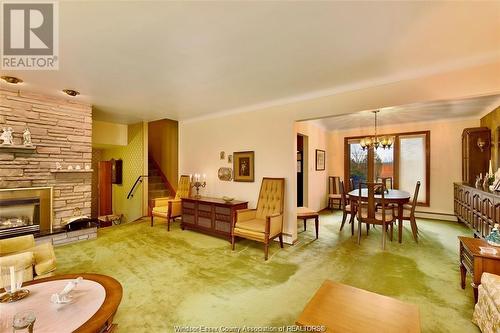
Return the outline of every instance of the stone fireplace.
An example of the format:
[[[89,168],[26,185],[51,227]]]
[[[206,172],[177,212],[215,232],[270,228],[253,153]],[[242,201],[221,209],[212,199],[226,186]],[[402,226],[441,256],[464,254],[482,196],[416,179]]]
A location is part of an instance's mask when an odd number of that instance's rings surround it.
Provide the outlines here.
[[[40,187],[36,188],[0,189],[0,238],[11,237],[21,234],[32,233],[44,233],[52,231],[52,194],[53,192],[51,187]]]
[[[14,147],[0,145],[0,219],[3,223],[1,229],[10,229],[5,226],[28,224],[29,228],[36,228],[36,207],[31,214],[31,205],[38,206],[29,200],[39,198],[39,232],[50,231],[64,225],[67,220],[73,216],[75,209],[79,209],[82,215],[91,215],[92,170],[84,169],[91,165],[92,151],[92,106],[70,97],[61,98],[19,91],[0,89],[0,128],[11,127],[14,134]],[[26,128],[30,128],[33,146],[29,149],[22,149],[22,133]],[[61,165],[62,169],[56,168],[56,163]]]

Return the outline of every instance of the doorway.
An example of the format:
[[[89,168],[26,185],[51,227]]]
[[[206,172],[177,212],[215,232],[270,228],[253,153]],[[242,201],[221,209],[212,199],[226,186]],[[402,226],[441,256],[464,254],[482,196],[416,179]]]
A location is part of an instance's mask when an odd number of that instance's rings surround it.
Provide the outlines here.
[[[297,141],[297,167],[296,165],[297,173],[297,207],[307,206],[307,190],[308,186],[307,182],[308,162],[308,153],[307,146],[308,140],[307,136],[302,135],[298,134],[296,139]]]

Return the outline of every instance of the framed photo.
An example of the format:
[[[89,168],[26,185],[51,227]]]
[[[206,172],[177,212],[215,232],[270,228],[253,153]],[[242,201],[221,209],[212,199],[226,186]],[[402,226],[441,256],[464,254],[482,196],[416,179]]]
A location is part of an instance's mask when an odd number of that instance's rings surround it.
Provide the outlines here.
[[[233,169],[234,174],[233,179],[237,182],[254,182],[255,173],[254,168],[254,151],[245,151],[241,152],[233,152]]]
[[[324,171],[325,169],[325,156],[326,154],[324,150],[320,150],[316,149],[316,171]]]

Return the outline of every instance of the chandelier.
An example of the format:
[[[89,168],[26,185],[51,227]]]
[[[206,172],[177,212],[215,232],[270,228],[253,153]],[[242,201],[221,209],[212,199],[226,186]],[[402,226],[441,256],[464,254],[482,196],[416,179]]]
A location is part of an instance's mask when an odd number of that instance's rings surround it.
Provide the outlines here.
[[[375,131],[374,136],[368,136],[360,140],[360,145],[363,150],[366,150],[371,148],[378,149],[380,146],[384,149],[389,149],[393,146],[394,138],[390,136],[377,136],[377,114],[381,111],[379,110],[373,111],[375,119],[374,125]]]

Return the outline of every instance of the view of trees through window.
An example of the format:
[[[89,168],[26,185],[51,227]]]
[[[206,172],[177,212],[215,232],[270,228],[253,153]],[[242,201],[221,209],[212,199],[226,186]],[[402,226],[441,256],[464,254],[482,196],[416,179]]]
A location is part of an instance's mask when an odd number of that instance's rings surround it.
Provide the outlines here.
[[[349,150],[345,160],[346,166],[349,173],[348,175],[352,180],[353,187],[348,190],[358,189],[360,183],[368,181],[369,178],[375,181],[381,178],[386,179],[390,178],[390,184],[396,188],[413,193],[417,180],[421,182],[421,185],[418,199],[420,203],[428,204],[429,199],[427,195],[429,164],[427,151],[429,144],[429,132],[415,132],[411,133],[406,133],[394,134],[397,143],[398,151],[395,151],[394,145],[388,149],[379,148],[372,151],[361,149],[360,138],[346,138],[347,146]],[[369,168],[373,173],[372,177],[368,177],[368,172]],[[398,173],[394,172],[396,167],[398,167]]]

